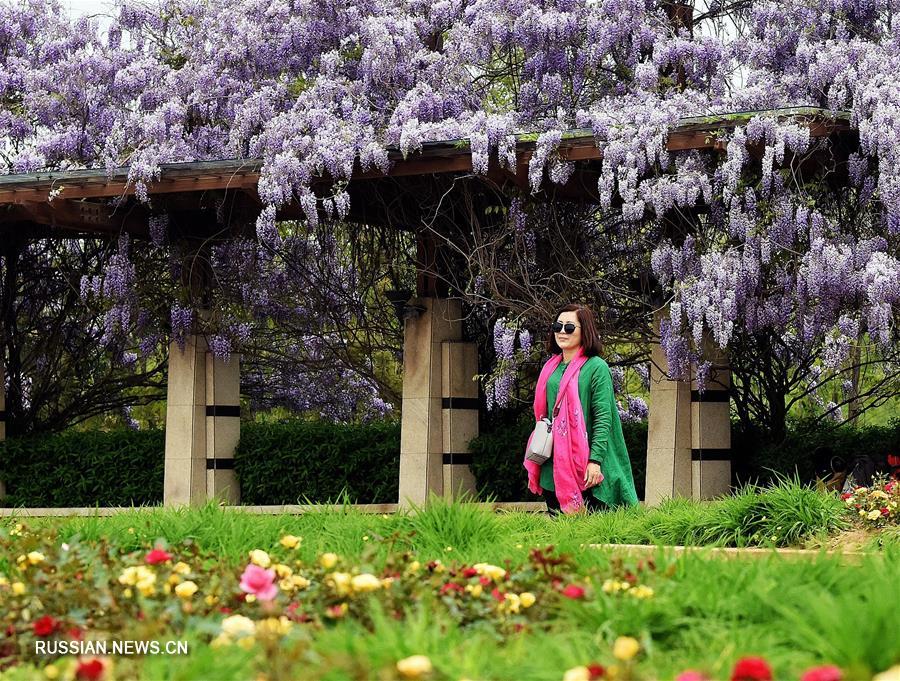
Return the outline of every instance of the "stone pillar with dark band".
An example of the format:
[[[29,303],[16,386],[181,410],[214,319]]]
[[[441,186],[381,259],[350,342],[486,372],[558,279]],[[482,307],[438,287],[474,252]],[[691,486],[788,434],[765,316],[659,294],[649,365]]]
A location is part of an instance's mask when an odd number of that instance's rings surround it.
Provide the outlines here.
[[[232,505],[240,504],[240,491],[234,467],[234,454],[240,438],[240,357],[234,354],[226,361],[215,357],[211,352],[207,352],[206,359],[206,496],[224,501]]]
[[[185,340],[183,348],[175,341],[170,344],[168,364],[165,445],[164,505],[200,504],[205,503],[207,482],[206,463],[207,450],[206,435],[206,366],[207,344],[201,335],[188,335]]]
[[[714,353],[712,368],[705,382],[704,391],[700,393],[695,379],[692,384],[691,396],[692,498],[700,500],[709,499],[729,493],[731,486],[731,437],[729,389],[731,376],[724,354]]]
[[[476,389],[466,383],[466,376],[475,364],[470,344],[462,342],[462,324],[460,300],[425,296],[413,299],[410,303],[418,312],[405,320],[404,340],[399,501],[401,506],[420,505],[426,502],[430,494],[451,496],[461,490],[472,490],[473,484],[468,468],[469,457],[465,443],[477,433],[477,406],[471,399],[477,396]]]
[[[645,493],[645,504],[656,505],[668,498],[679,497],[690,497],[692,493],[691,424],[691,399],[690,382],[669,379],[666,357],[660,345],[656,343],[651,346],[650,388]]]
[[[472,456],[468,447],[468,442],[479,434],[479,411],[478,384],[473,378],[477,373],[477,347],[474,343],[462,341],[444,341],[441,345],[442,370],[441,375],[442,397],[443,497],[455,498],[467,493],[474,496],[476,489],[475,479],[470,467]]]
[[[708,499],[728,493],[731,485],[730,374],[726,356],[708,343],[705,349],[706,356],[711,358],[712,367],[701,394],[696,379],[696,367],[692,367],[692,382],[669,379],[665,353],[657,342],[651,349],[650,393],[645,498],[646,505],[655,505],[668,498],[681,497]],[[656,319],[657,333],[659,328],[662,312]]]

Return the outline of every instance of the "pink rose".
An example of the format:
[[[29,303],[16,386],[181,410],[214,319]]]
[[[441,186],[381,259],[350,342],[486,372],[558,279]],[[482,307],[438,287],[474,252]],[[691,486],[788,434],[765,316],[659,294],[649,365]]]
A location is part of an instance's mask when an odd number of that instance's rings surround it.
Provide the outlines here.
[[[833,665],[825,665],[811,668],[804,672],[799,681],[840,681],[843,677],[840,668]]]
[[[172,555],[160,548],[155,548],[148,552],[145,557],[145,562],[151,565],[161,563],[172,559]]]
[[[701,672],[693,670],[688,670],[683,672],[676,677],[675,681],[709,681],[709,679],[706,675]]]
[[[240,585],[240,589],[248,594],[252,594],[261,601],[269,601],[274,599],[278,592],[278,588],[275,584],[275,574],[274,570],[266,569],[254,564],[248,564],[241,577]]]
[[[570,599],[576,600],[581,599],[585,597],[585,591],[582,587],[572,584],[570,584],[561,591],[562,595]]]

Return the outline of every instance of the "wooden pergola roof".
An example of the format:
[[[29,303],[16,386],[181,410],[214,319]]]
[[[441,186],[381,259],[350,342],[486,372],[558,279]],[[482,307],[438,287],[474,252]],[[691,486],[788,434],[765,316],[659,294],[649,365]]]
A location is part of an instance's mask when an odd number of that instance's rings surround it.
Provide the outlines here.
[[[0,231],[25,223],[63,230],[106,233],[124,230],[138,234],[146,233],[146,210],[133,199],[135,188],[128,180],[128,167],[112,170],[97,169],[0,175]],[[194,196],[208,192],[227,192],[242,195],[255,206],[262,207],[256,192],[262,163],[260,159],[230,159],[162,165],[159,179],[147,186],[150,197]],[[713,149],[725,150],[718,133],[729,130],[760,114],[795,120],[809,126],[811,136],[817,138],[852,133],[849,113],[813,108],[792,108],[761,112],[742,112],[716,116],[684,118],[671,129],[666,144],[670,151]],[[390,178],[402,183],[411,177],[472,173],[472,155],[467,140],[426,143],[420,152],[405,157],[396,149],[388,149],[391,167],[388,173],[360,168],[352,175],[351,185]],[[488,178],[499,185],[509,184],[528,189],[528,164],[534,152],[537,134],[523,134],[518,137],[516,173],[500,168],[492,157]],[[565,133],[559,151],[563,159],[579,163],[579,167],[594,165],[594,176],[602,154],[590,130],[578,129]],[[576,186],[567,197],[576,198],[585,193]],[[323,176],[321,184],[330,184],[331,179]]]

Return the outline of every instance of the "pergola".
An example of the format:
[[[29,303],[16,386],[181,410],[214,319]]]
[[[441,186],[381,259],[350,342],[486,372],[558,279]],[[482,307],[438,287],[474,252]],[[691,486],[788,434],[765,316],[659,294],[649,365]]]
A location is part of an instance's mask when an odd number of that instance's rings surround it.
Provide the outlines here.
[[[471,378],[478,372],[476,346],[463,338],[461,303],[440,289],[433,240],[419,238],[417,289],[409,305],[420,314],[405,319],[399,503],[423,503],[431,492],[449,496],[474,487],[467,444],[478,432],[478,388]],[[164,503],[201,503],[215,496],[236,504],[241,497],[232,459],[240,434],[240,371],[237,357],[226,363],[212,356],[202,335],[189,336],[184,349],[171,345],[168,370]],[[728,366],[722,358],[709,389],[701,394],[690,382],[669,380],[664,356],[657,344],[652,348],[651,395],[647,465],[646,500],[649,504],[674,495],[708,498],[728,491],[731,478]],[[0,233],[36,238],[71,238],[78,235],[117,235],[124,232],[139,238],[148,238],[149,208],[137,199],[126,167],[117,170],[93,169],[0,176]],[[466,141],[432,142],[408,157],[389,149],[391,167],[387,173],[357,167],[349,183],[352,221],[390,224],[415,231],[415,196],[437,191],[452,191],[452,182],[462,177],[493,192],[512,189],[528,191],[528,168],[538,136],[520,135],[516,144],[516,172],[506,169],[492,156],[487,175],[473,175],[472,152]],[[158,179],[147,186],[156,210],[166,210],[179,238],[199,242],[213,233],[224,239],[251,232],[262,205],[257,190],[262,162],[255,158],[164,164]],[[721,135],[760,112],[806,124],[814,138],[831,138],[835,147],[855,149],[857,133],[850,127],[849,116],[811,107],[683,119],[670,130],[666,143],[668,151],[725,150]],[[562,137],[560,158],[574,163],[575,170],[566,184],[549,187],[541,193],[546,198],[598,203],[597,183],[603,153],[589,130],[571,130]],[[214,206],[225,201],[232,219],[225,227],[216,223]],[[280,208],[278,219],[303,217],[297,204]],[[5,436],[4,394],[0,388],[0,440]],[[328,187],[334,179],[323,175],[316,183]]]

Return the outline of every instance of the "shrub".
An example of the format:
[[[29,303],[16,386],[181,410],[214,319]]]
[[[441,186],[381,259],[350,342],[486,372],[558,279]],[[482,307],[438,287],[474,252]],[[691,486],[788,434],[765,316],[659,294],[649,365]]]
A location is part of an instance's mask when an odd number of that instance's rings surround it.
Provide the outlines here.
[[[268,504],[301,503],[306,499],[316,502],[339,500],[344,494],[354,503],[396,503],[398,499],[400,428],[398,423],[379,422],[361,425],[344,425],[303,421],[290,421],[274,424],[249,424],[244,427],[235,458],[235,466],[241,487],[243,504]]]
[[[841,425],[831,428],[816,427],[813,423],[798,422],[781,443],[768,442],[763,434],[743,432],[737,425],[733,426],[732,440],[734,467],[734,477],[741,482],[770,483],[780,476],[798,476],[801,481],[813,481],[819,466],[826,465],[832,456],[839,457],[849,464],[857,456],[868,455],[880,463],[890,454],[900,454],[900,419],[895,419],[888,425],[857,428],[849,425]]]
[[[118,430],[110,432],[90,431],[86,432],[72,431],[50,436],[5,440],[0,447],[0,477],[6,484],[7,496],[2,503],[7,506],[48,507],[120,506],[160,504],[163,496],[164,456],[164,430],[137,431]]]

